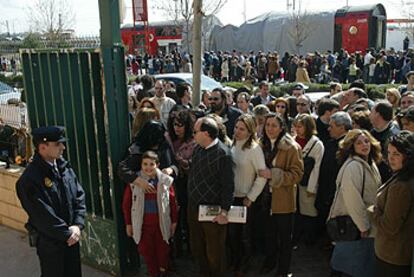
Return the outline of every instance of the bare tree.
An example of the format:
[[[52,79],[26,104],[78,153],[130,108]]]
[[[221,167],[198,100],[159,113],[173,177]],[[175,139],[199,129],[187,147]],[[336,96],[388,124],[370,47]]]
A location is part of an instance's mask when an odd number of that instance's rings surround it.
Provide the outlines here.
[[[187,52],[190,53],[191,42],[191,38],[192,24],[194,12],[193,7],[193,0],[157,0],[155,6],[156,9],[162,10],[165,16],[170,19],[174,21],[176,26],[182,27],[183,40],[183,44],[187,46]],[[217,14],[227,2],[227,0],[210,0],[208,1],[204,1],[202,11],[204,17],[207,17],[211,15]]]
[[[306,11],[306,10],[302,12],[300,8],[298,11],[293,10],[290,15],[289,21],[290,27],[288,33],[294,43],[297,53],[300,54],[300,50],[304,43],[311,35],[315,28],[314,23],[311,18],[311,17]]]
[[[75,22],[75,14],[73,10],[72,3],[70,0],[34,0],[28,8],[27,11],[27,16],[32,33],[33,32],[38,32],[44,35],[49,39],[53,40],[60,39],[63,31],[74,28]]]

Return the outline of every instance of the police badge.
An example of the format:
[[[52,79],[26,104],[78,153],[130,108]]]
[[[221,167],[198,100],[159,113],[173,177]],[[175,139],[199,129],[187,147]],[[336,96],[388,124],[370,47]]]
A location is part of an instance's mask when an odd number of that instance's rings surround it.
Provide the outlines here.
[[[46,177],[44,180],[45,186],[48,188],[52,187],[53,183],[52,180]]]

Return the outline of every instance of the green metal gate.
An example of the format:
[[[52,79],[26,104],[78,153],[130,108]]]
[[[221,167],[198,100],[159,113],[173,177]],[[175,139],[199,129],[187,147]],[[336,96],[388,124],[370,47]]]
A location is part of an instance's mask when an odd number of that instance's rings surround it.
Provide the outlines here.
[[[65,125],[68,139],[66,154],[81,182],[86,194],[87,218],[81,242],[81,252],[83,261],[115,275],[121,275],[125,258],[125,239],[120,206],[123,187],[116,176],[116,166],[122,158],[129,143],[128,111],[123,48],[117,45],[107,48],[84,50],[21,50],[25,89],[31,128],[48,125]],[[103,68],[103,60],[113,62]]]

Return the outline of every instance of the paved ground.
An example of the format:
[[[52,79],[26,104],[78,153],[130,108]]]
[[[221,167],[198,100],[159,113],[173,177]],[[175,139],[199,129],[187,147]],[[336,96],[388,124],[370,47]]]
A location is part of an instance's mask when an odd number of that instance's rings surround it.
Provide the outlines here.
[[[5,277],[31,277],[40,276],[40,269],[38,259],[35,248],[29,247],[26,234],[16,231],[4,226],[0,225],[0,276]],[[111,276],[83,264],[82,268],[83,276],[88,277],[108,277]]]
[[[40,276],[40,272],[37,255],[35,249],[28,246],[27,241],[27,236],[24,234],[0,225],[0,276],[25,277]],[[307,247],[301,244],[298,250],[293,252],[292,263],[292,271],[294,277],[328,277],[330,272],[329,267],[329,252],[320,250],[320,247]],[[177,271],[170,275],[174,276],[181,276],[192,277],[197,275],[197,270],[189,257],[184,257],[176,260],[176,265]],[[104,277],[111,276],[83,264],[82,268],[84,277],[96,277],[100,276]],[[131,273],[127,276],[146,276],[144,267],[139,272]],[[257,270],[251,270],[246,276],[260,276]],[[256,260],[253,264],[252,268],[259,268],[260,260]],[[262,277],[273,276],[276,272],[272,272]]]

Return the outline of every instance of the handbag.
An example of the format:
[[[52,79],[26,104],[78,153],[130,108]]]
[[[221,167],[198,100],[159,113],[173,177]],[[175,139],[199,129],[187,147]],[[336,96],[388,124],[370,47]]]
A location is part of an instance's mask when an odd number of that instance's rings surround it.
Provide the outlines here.
[[[330,238],[334,241],[353,241],[361,239],[360,232],[358,228],[355,224],[352,219],[348,214],[343,216],[339,216],[331,218],[327,221],[327,232]],[[363,181],[361,194],[361,198],[363,199],[365,184],[365,170],[363,170]],[[336,194],[335,200],[332,206],[334,206],[337,198]],[[338,192],[339,192],[340,187],[339,185]]]
[[[313,157],[309,157],[309,155],[317,142],[316,140],[311,147],[309,151],[308,151],[303,159],[304,167],[304,172],[302,178],[300,182],[300,185],[306,187],[308,186],[309,179],[312,171],[315,165],[315,160]]]

